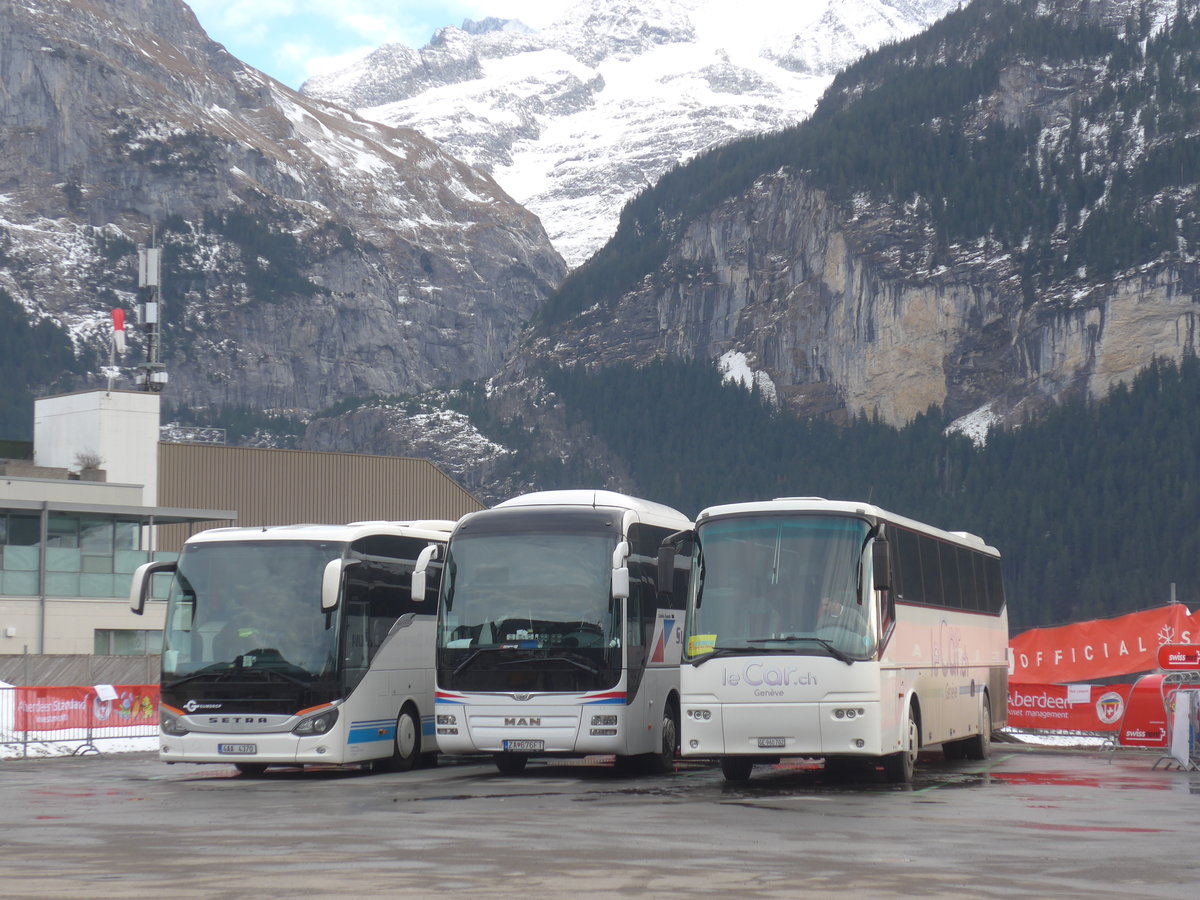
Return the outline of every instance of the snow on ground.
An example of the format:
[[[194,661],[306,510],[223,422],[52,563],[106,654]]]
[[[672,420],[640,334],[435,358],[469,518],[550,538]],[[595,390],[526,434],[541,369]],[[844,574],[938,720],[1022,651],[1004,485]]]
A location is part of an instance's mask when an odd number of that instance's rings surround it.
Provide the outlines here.
[[[773,404],[777,402],[776,387],[767,373],[760,371],[756,373],[752,370],[747,356],[743,353],[731,350],[721,356],[718,363],[725,382],[733,381],[742,385],[748,389],[757,386],[761,394]]]
[[[960,433],[967,437],[978,447],[982,447],[986,442],[989,429],[999,422],[999,417],[995,412],[993,403],[989,402],[976,410],[955,420],[945,430],[946,434]]]
[[[26,744],[10,744],[0,743],[0,761],[12,759],[57,757],[77,755],[86,755],[158,751],[158,736],[129,738],[96,738],[89,742],[85,740],[55,741],[37,741]]]

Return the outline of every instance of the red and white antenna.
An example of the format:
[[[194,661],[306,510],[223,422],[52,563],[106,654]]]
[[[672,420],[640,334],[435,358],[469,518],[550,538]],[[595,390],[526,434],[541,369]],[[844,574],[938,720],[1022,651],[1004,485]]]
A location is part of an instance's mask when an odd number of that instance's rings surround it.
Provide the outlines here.
[[[111,310],[113,330],[110,342],[110,359],[106,374],[108,379],[108,391],[111,392],[115,379],[119,373],[116,362],[117,355],[124,355],[126,347],[125,322],[125,310],[120,308],[115,308]]]

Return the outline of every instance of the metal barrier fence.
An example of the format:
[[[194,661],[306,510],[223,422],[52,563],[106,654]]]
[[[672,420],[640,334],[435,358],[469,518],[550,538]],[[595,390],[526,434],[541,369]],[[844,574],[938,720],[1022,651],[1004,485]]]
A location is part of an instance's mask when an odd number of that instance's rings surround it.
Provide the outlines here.
[[[0,687],[0,758],[28,758],[53,756],[98,754],[102,750],[96,743],[158,737],[158,685],[99,685],[94,687]]]

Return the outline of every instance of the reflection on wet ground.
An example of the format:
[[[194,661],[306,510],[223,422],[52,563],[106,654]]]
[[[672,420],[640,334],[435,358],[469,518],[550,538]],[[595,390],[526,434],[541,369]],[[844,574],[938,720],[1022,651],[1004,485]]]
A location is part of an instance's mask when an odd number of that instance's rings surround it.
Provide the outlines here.
[[[988,760],[969,763],[943,761],[940,752],[923,753],[911,785],[887,783],[879,767],[868,765],[851,772],[827,772],[820,759],[792,759],[754,766],[752,777],[746,782],[725,782],[715,762],[704,760],[679,760],[671,774],[659,776],[636,775],[617,767],[613,757],[594,756],[577,759],[534,759],[520,775],[504,775],[493,769],[489,756],[441,757],[436,768],[456,782],[455,791],[430,794],[422,792],[399,798],[402,802],[427,803],[432,801],[469,800],[484,796],[492,799],[570,794],[575,802],[590,802],[611,795],[683,799],[702,790],[708,799],[724,803],[748,803],[786,798],[844,794],[928,793],[957,789],[1018,788],[1026,787],[1079,788],[1109,791],[1186,791],[1200,795],[1200,773],[1175,773],[1168,778],[1140,756],[1114,765],[1112,756],[1088,754],[1089,766],[1072,766],[1070,755],[1062,755],[1063,767],[1027,766],[1021,763],[1031,752],[1000,749]],[[231,766],[182,766],[159,779],[192,782],[206,781],[269,784],[311,780],[321,782],[375,777],[368,768],[356,766],[318,767],[274,767],[258,775],[241,774]]]

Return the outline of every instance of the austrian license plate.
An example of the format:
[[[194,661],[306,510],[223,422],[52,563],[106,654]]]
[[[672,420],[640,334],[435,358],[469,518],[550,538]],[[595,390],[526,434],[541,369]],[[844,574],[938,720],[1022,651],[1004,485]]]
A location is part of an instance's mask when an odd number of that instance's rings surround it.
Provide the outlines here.
[[[540,752],[544,750],[544,740],[503,740],[503,749],[507,751],[532,752]]]
[[[778,748],[784,748],[786,745],[786,739],[781,737],[767,737],[765,738],[758,738],[757,742],[759,749]]]
[[[218,745],[218,753],[232,755],[253,755],[257,753],[257,744],[237,744],[223,743]]]

